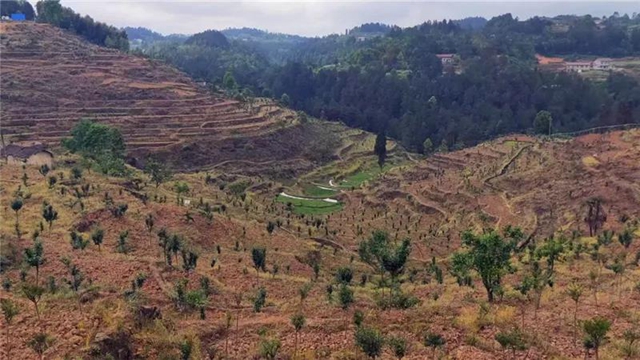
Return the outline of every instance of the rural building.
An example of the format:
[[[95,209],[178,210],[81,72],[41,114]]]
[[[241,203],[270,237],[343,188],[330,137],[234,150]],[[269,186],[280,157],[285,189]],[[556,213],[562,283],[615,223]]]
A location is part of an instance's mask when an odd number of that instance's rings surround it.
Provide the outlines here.
[[[52,168],[54,155],[48,150],[44,144],[36,142],[31,142],[29,143],[16,143],[5,146],[0,152],[2,157],[6,159],[7,164],[14,165],[25,165],[23,164],[40,166],[45,164]]]
[[[565,65],[565,70],[570,71],[576,71],[578,72],[590,70],[592,69],[592,62],[588,61],[578,61],[576,62],[566,62]]]
[[[598,70],[610,70],[611,68],[611,59],[605,58],[599,58],[593,61],[593,69]]]
[[[440,60],[443,65],[450,65],[454,63],[455,61],[455,54],[436,54],[436,55]]]
[[[588,61],[566,62],[565,65],[565,70],[570,71],[575,71],[579,72],[591,70],[597,70],[606,71],[612,69],[611,59],[605,58],[598,58],[593,61]]]

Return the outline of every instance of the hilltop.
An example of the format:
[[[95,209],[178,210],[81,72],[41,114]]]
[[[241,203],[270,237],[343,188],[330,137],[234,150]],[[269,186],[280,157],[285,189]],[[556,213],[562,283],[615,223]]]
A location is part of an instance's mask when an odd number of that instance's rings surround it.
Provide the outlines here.
[[[149,154],[168,161],[178,169],[187,170],[205,166],[211,166],[232,160],[251,160],[255,162],[290,159],[292,155],[301,152],[300,144],[307,142],[308,137],[322,136],[322,129],[308,130],[300,125],[297,114],[267,99],[253,98],[231,99],[220,93],[213,93],[204,85],[198,84],[176,69],[158,62],[94,45],[74,35],[49,25],[26,23],[0,23],[2,60],[0,68],[2,92],[2,118],[5,141],[34,140],[57,146],[74,124],[82,118],[88,118],[117,127],[123,134],[132,163],[143,162]],[[238,155],[237,149],[243,149],[242,155]]]

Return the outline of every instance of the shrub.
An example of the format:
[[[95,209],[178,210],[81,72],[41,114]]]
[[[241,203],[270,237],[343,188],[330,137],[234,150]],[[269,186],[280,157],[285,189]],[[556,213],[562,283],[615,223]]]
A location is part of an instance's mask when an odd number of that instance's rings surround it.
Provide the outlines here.
[[[266,301],[267,291],[263,288],[261,287],[258,291],[257,295],[254,299],[254,311],[256,312],[260,312],[263,306],[265,305]]]
[[[355,341],[358,347],[370,358],[374,359],[381,355],[384,342],[384,338],[380,332],[376,329],[365,327],[360,327],[356,330],[355,337]]]
[[[278,339],[261,339],[259,346],[259,351],[260,355],[266,359],[271,360],[275,359],[279,350],[280,350],[281,344]]]
[[[512,330],[507,332],[500,332],[495,335],[496,340],[504,349],[511,350],[515,359],[516,351],[520,351],[526,349],[526,344],[521,330],[517,329]]]
[[[351,268],[347,267],[342,267],[337,270],[336,276],[336,280],[339,284],[343,284],[347,285],[351,284],[351,283],[353,276],[353,272]]]
[[[345,310],[349,308],[354,301],[354,297],[353,292],[347,285],[343,284],[344,285],[341,285],[339,290],[338,297],[341,307]]]
[[[404,338],[400,337],[392,337],[388,339],[388,344],[391,349],[392,352],[396,358],[401,359],[405,356],[406,356],[408,350],[408,346],[406,341]]]

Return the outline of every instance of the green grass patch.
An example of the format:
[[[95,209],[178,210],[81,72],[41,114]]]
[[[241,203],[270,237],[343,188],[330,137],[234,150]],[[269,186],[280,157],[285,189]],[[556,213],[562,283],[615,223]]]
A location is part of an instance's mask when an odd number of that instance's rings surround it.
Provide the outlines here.
[[[309,184],[310,185],[305,185],[303,188],[304,194],[308,196],[319,197],[330,197],[336,195],[337,190],[325,189],[319,187],[315,185]]]
[[[297,214],[311,215],[320,214],[325,214],[333,212],[342,210],[343,204],[339,202],[337,203],[332,203],[324,201],[320,199],[297,199],[286,197],[287,196],[277,195],[276,201],[286,204],[291,204],[292,211]]]
[[[385,164],[382,170],[377,164],[373,164],[368,167],[360,170],[352,174],[347,176],[336,184],[343,188],[356,188],[361,186],[364,182],[369,181],[373,179],[383,173],[391,169],[394,166],[390,164]]]

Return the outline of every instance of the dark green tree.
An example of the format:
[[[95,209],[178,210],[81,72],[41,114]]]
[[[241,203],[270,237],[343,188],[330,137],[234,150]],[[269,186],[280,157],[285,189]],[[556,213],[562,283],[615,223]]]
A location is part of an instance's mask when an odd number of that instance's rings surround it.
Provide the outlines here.
[[[545,110],[541,110],[536,114],[533,125],[534,127],[534,131],[539,134],[544,134],[551,135],[552,129],[552,116],[550,112]]]
[[[384,165],[386,161],[387,154],[386,143],[386,134],[384,130],[378,131],[375,141],[374,149],[374,153],[378,159],[378,164],[381,169]]]
[[[259,282],[259,271],[262,270],[263,272],[266,271],[266,248],[262,247],[254,247],[256,248],[252,248],[252,259],[255,270],[256,270],[257,278],[258,284]]]

